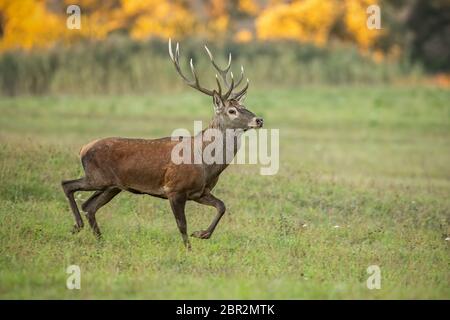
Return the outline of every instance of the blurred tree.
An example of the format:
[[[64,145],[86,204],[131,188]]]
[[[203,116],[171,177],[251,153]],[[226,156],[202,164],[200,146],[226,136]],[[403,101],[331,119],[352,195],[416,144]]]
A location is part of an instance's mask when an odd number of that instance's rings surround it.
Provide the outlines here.
[[[206,6],[206,19],[202,25],[202,29],[198,30],[209,38],[218,39],[227,37],[227,31],[229,27],[230,17],[230,6],[228,1],[216,0],[208,0],[204,2]]]
[[[345,0],[344,13],[344,18],[346,29],[350,39],[354,42],[364,51],[374,47],[374,45],[384,30],[370,29],[366,25],[368,17],[367,8],[371,5],[376,5],[378,2],[371,0]]]
[[[81,38],[98,39],[104,39],[112,32],[124,26],[122,17],[120,0],[99,1],[95,0],[77,0],[76,3],[81,9],[82,28],[77,32],[68,32],[71,39]],[[60,11],[65,12],[67,7],[75,2],[71,0],[65,0],[65,5],[61,6]]]
[[[255,0],[239,0],[238,3],[238,8],[240,12],[247,14],[251,16],[256,16],[261,10],[261,6],[259,2]]]
[[[160,37],[165,38],[177,36],[180,37],[195,33],[195,18],[189,10],[186,2],[181,0],[173,1],[149,0],[121,0],[121,11],[123,20],[129,28],[129,32],[132,37],[136,39],[146,39],[152,37]]]
[[[450,71],[450,1],[446,0],[417,0],[411,2],[409,13],[406,20],[406,25],[412,34],[411,45],[411,54],[413,59],[420,61],[429,69],[433,71]]]
[[[42,47],[48,46],[58,40],[64,39],[64,30],[60,26],[65,24],[64,18],[59,15],[47,11],[45,0],[23,0],[19,1],[13,0],[0,0],[1,31],[0,51],[17,48],[30,49],[35,46]]]
[[[261,13],[256,20],[257,37],[263,40],[288,39],[306,42],[312,42],[316,44],[323,45],[327,40],[331,29],[335,21],[339,7],[338,1],[330,0],[331,1],[311,0],[299,0],[288,3],[277,1],[272,1]]]
[[[121,33],[138,40],[144,40],[150,38],[187,37],[196,36],[216,41],[227,41],[246,42],[254,40],[270,41],[284,39],[300,42],[309,42],[319,46],[324,46],[334,41],[355,44],[363,53],[374,52],[375,59],[397,58],[403,53],[410,53],[414,60],[423,62],[431,70],[450,70],[450,1],[446,0],[234,0],[79,0],[75,3],[81,7],[81,30],[67,30],[66,25],[67,14],[66,9],[73,0],[0,0],[0,51],[18,48],[48,47],[59,42],[76,42],[82,39],[102,40],[114,33]],[[368,16],[367,9],[372,4],[381,5],[381,30],[370,30],[366,25]]]
[[[258,38],[265,40],[288,39],[304,42],[311,42],[317,45],[324,45],[330,38],[338,38],[341,40],[350,41],[357,44],[361,50],[366,51],[372,48],[382,33],[380,30],[368,30],[366,23],[368,15],[366,11],[369,5],[377,4],[377,1],[371,0],[344,0],[340,1],[334,0],[323,1],[319,0],[294,0],[289,2],[278,0],[272,0],[256,19],[256,26]]]

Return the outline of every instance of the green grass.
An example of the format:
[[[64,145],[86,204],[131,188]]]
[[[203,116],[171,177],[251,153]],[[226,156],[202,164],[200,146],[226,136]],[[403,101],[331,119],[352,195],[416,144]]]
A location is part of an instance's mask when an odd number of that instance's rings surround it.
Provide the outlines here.
[[[177,299],[212,298],[248,299],[253,298],[283,299],[324,298],[450,298],[450,243],[444,239],[450,234],[450,91],[425,87],[353,87],[313,87],[296,90],[251,91],[247,103],[249,108],[265,118],[266,128],[280,128],[280,170],[276,176],[261,176],[256,165],[232,166],[224,172],[214,193],[226,203],[228,211],[210,240],[192,239],[193,251],[186,253],[168,203],[160,199],[123,193],[97,214],[105,239],[98,243],[88,228],[76,235],[70,235],[73,219],[59,181],[81,176],[78,149],[92,139],[109,136],[154,137],[169,135],[174,128],[183,127],[192,131],[194,120],[208,120],[212,113],[209,100],[191,91],[163,95],[131,96],[60,96],[0,98],[0,298],[173,298]],[[210,208],[190,202],[187,207],[188,227],[190,232],[207,227],[216,212]],[[81,266],[81,290],[66,290],[66,269],[71,263]],[[368,265],[380,265],[383,287],[379,290],[366,289],[367,270]],[[79,193],[78,200],[86,199],[89,194]]]

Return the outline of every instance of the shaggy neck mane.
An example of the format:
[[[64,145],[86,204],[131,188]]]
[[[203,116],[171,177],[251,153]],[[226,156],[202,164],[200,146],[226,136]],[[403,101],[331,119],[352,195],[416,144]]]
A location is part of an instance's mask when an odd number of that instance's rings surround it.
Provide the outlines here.
[[[209,125],[207,129],[217,129],[224,133],[225,133],[226,129],[221,122],[219,118],[219,117],[216,116],[211,120]]]

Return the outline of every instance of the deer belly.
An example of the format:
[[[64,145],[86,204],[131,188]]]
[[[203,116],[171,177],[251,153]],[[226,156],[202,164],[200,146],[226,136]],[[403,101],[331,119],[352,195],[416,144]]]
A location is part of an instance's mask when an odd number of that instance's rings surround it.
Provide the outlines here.
[[[163,184],[163,170],[152,170],[152,168],[141,167],[141,168],[132,167],[127,169],[118,171],[117,181],[120,187],[126,190],[136,193],[143,193],[155,195],[164,195]]]

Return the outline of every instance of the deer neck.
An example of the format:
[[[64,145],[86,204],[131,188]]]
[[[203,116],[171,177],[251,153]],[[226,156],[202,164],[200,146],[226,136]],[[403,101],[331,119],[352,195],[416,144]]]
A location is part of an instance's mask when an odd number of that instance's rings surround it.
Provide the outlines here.
[[[204,162],[203,164],[208,178],[216,178],[231,162],[239,150],[241,142],[241,137],[243,133],[243,130],[235,130],[226,128],[216,118],[211,121],[208,127],[201,132],[203,136],[202,147],[203,152],[209,145],[209,150],[213,147],[215,147],[222,150],[222,161],[218,163],[215,162],[210,164]],[[207,130],[214,130],[214,138],[209,139]],[[219,137],[217,142],[215,138],[216,134]],[[212,146],[209,144],[216,144]]]

